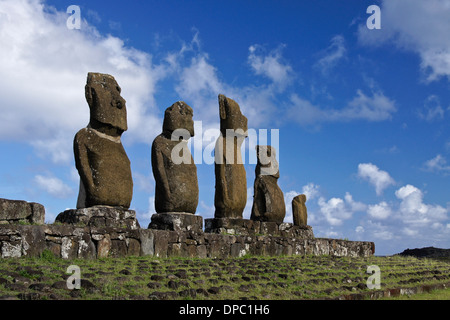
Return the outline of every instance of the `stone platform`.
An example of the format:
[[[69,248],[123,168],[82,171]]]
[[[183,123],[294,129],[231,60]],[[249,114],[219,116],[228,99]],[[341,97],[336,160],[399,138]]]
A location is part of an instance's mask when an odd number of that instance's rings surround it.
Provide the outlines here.
[[[166,213],[162,213],[152,214],[151,221],[148,227],[150,229],[155,229],[175,231],[184,231],[203,232],[203,218],[190,213],[168,212]]]
[[[81,227],[81,226],[104,227],[116,227],[129,228],[133,230],[140,228],[135,211],[122,209],[122,208],[106,206],[94,206],[89,208],[77,209],[70,209],[61,213],[56,217],[55,222],[59,223],[75,225]]]
[[[140,228],[134,211],[104,206],[98,206],[89,208],[74,210],[66,210],[59,215],[55,224],[39,225],[35,223],[24,223],[22,218],[9,220],[8,224],[0,224],[0,258],[25,257],[38,257],[46,251],[50,251],[57,257],[68,259],[80,258],[87,259],[110,257],[140,256],[217,258],[238,257],[246,255],[276,256],[281,255],[322,255],[364,257],[374,255],[376,245],[372,242],[314,238],[311,227],[300,228],[288,223],[277,224],[240,219],[205,219],[206,231],[202,229],[203,218],[192,214],[168,213],[154,215],[148,229]],[[2,209],[0,213],[0,221],[12,216],[17,217],[21,214],[11,215],[10,211]],[[28,206],[26,202],[16,203],[12,201],[9,206],[17,205],[17,211]],[[34,204],[30,206],[43,209],[43,206]],[[23,217],[28,219],[30,210]],[[43,221],[43,214],[38,221]]]
[[[291,238],[312,239],[314,238],[313,229],[309,226],[296,226],[291,223],[286,223],[266,222],[235,218],[237,219],[225,218],[213,218],[211,219],[205,219],[205,232],[208,233],[229,234],[236,235],[267,235]]]

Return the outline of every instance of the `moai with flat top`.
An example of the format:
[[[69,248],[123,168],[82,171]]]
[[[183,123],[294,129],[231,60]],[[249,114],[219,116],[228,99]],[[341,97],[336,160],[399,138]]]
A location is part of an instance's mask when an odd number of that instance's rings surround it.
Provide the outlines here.
[[[294,225],[303,227],[307,226],[307,214],[306,199],[307,201],[306,195],[302,194],[301,194],[297,196],[292,200],[292,210]]]
[[[215,197],[214,201],[215,205],[215,218],[242,218],[247,199],[247,190],[246,173],[242,159],[241,146],[244,140],[248,135],[248,120],[241,112],[239,105],[233,100],[223,95],[219,95],[220,131],[220,135],[216,143],[215,152]]]
[[[178,101],[165,110],[163,126],[163,132],[154,139],[152,146],[152,169],[156,184],[155,189],[155,207],[157,214],[152,216],[152,221],[149,227],[152,228],[174,230],[178,228],[189,230],[190,229],[202,229],[202,217],[198,216],[193,216],[197,208],[199,197],[199,193],[197,175],[197,169],[192,156],[187,145],[189,138],[194,137],[193,109],[183,101]]]
[[[90,109],[90,120],[88,126],[82,129],[76,134],[73,142],[75,162],[80,178],[80,186],[76,209],[66,210],[57,216],[56,221],[64,223],[102,227],[109,226],[129,227],[134,229],[139,227],[134,210],[128,210],[132,201],[133,189],[133,184],[130,161],[121,142],[121,136],[127,129],[127,118],[126,101],[121,95],[121,89],[114,77],[108,74],[96,73],[88,73],[85,89],[85,96]]]
[[[257,156],[257,163],[255,171],[254,196],[251,216],[251,220],[282,223],[285,217],[286,211],[283,193],[277,183],[279,176],[279,166],[276,158],[275,149],[270,146],[263,146],[260,145],[256,146]]]

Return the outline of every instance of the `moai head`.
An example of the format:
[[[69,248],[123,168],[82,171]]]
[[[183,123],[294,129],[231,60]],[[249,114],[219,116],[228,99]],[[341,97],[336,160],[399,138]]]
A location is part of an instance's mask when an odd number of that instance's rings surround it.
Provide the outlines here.
[[[126,102],[124,98],[120,96],[121,89],[113,76],[107,74],[95,73],[88,73],[87,82],[85,89],[85,96],[90,108],[90,123],[91,127],[95,128],[99,126],[105,126],[117,129],[119,135],[127,130],[127,119]]]
[[[193,109],[188,105],[182,101],[178,101],[168,108],[165,111],[163,126],[163,133],[169,136],[177,129],[184,129],[188,131],[192,138],[194,134]]]
[[[241,131],[244,137],[248,136],[248,121],[246,117],[242,114],[239,105],[235,101],[225,96],[220,94],[218,98],[219,99],[220,119],[220,130],[223,136],[226,136],[226,129],[234,129],[237,135]]]
[[[276,159],[276,153],[275,149],[271,146],[261,145],[256,145],[257,159],[257,165],[255,170],[256,172],[256,176],[263,175],[269,175],[279,179],[279,165]]]

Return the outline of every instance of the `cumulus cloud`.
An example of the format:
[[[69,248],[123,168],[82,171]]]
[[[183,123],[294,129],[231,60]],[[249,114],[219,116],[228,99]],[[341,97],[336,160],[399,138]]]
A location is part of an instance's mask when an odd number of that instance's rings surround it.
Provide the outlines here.
[[[411,227],[423,227],[428,226],[436,222],[443,221],[448,219],[447,214],[448,210],[438,205],[425,204],[423,201],[424,195],[422,191],[413,185],[408,184],[408,185],[402,187],[395,192],[396,197],[401,200],[399,207],[400,217],[403,222]]]
[[[59,198],[66,198],[73,194],[73,190],[61,180],[55,177],[50,176],[36,175],[34,180],[38,187],[53,196]]]
[[[378,204],[373,205],[369,205],[367,211],[368,214],[371,218],[376,219],[383,220],[388,218],[392,213],[392,211],[389,205],[384,201],[383,201]]]
[[[129,131],[123,135],[130,140],[147,142],[156,133],[155,129],[158,119],[150,112],[154,103],[153,96],[156,82],[165,75],[151,63],[151,56],[141,51],[126,47],[122,40],[111,35],[103,36],[84,20],[80,30],[69,30],[66,25],[68,14],[47,6],[38,0],[13,1],[5,0],[0,3],[0,48],[0,72],[2,76],[0,86],[0,94],[2,98],[1,112],[5,120],[0,130],[1,139],[30,143],[42,154],[48,154],[54,162],[64,162],[71,158],[73,137],[77,130],[87,125],[89,118],[88,106],[84,97],[84,86],[88,72],[99,72],[113,74],[122,88],[122,94],[127,101]]]
[[[366,180],[375,187],[376,193],[377,195],[381,195],[384,189],[385,189],[391,185],[394,185],[395,183],[394,179],[385,171],[381,170],[375,165],[371,163],[362,163],[358,165],[358,176],[363,179]]]
[[[338,198],[333,197],[327,201],[324,197],[319,197],[318,202],[320,212],[328,223],[333,226],[337,226],[342,225],[344,221],[351,218],[355,212],[365,210],[366,206],[362,203],[354,201],[350,193],[346,192],[344,199]]]
[[[366,45],[377,46],[381,45],[387,42],[395,44],[399,48],[415,52],[420,56],[421,60],[420,68],[427,73],[427,81],[433,81],[443,77],[450,79],[450,39],[447,34],[450,29],[450,6],[447,1],[437,0],[421,1],[423,0],[399,0],[395,1],[383,0],[381,5],[382,21],[382,27],[381,32],[371,32],[374,30],[368,30],[364,23],[358,27],[358,38],[359,42]]]

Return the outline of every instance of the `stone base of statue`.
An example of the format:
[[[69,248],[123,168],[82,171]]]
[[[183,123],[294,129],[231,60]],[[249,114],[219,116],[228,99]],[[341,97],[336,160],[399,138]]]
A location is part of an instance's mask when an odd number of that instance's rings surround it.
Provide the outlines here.
[[[152,215],[150,225],[149,223],[148,229],[156,229],[174,231],[192,231],[198,233],[203,232],[203,219],[201,216],[195,215],[191,213],[177,212],[169,212],[165,213],[157,213]]]
[[[55,222],[66,224],[72,224],[78,226],[101,227],[113,227],[126,228],[135,230],[140,228],[139,222],[136,218],[136,214],[134,210],[127,210],[119,207],[103,206],[93,206],[93,207],[78,209],[70,209],[61,213],[56,217]]]
[[[229,234],[234,235],[246,235],[250,236],[261,235],[266,235],[293,238],[313,239],[314,237],[313,231],[311,226],[296,226],[291,223],[287,223],[267,222],[252,220],[237,218],[212,218],[210,219],[205,219],[205,232],[208,233]]]

